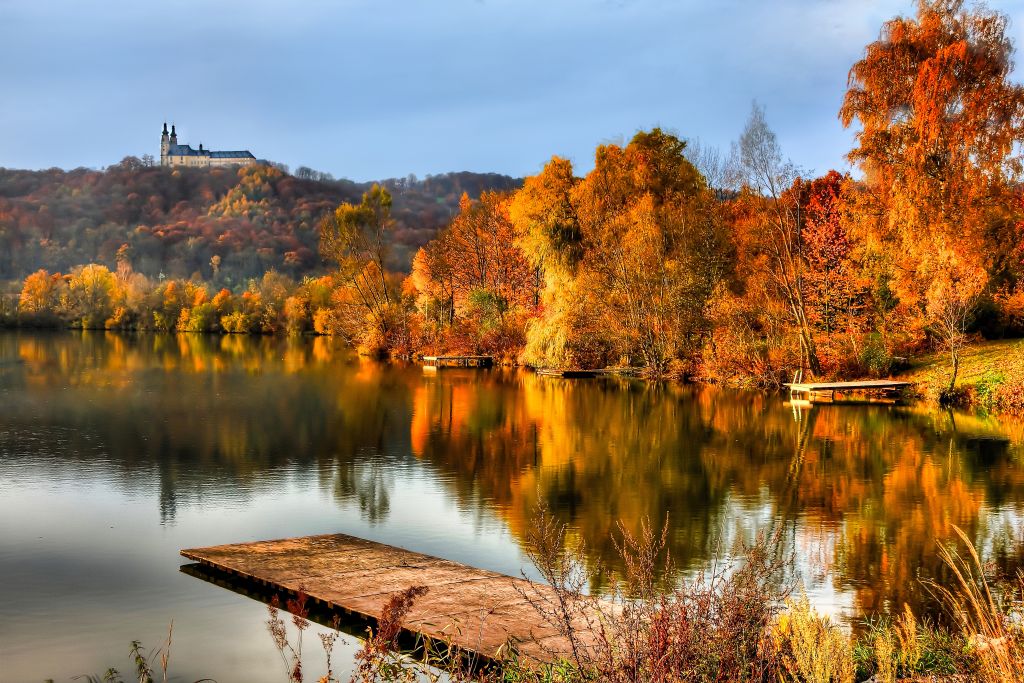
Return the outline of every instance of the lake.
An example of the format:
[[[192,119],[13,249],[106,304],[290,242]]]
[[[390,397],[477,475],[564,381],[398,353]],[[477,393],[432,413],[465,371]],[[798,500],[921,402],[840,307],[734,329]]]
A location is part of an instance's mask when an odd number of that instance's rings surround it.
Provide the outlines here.
[[[715,556],[766,529],[778,527],[797,576],[818,606],[851,622],[910,603],[919,611],[934,609],[920,581],[945,576],[935,548],[953,538],[952,524],[962,527],[994,564],[1011,571],[1020,565],[1024,501],[1024,425],[911,405],[823,405],[797,411],[782,396],[618,379],[562,380],[513,369],[423,371],[419,366],[361,360],[335,340],[188,335],[5,332],[0,341],[0,682],[62,680],[115,667],[127,672],[129,641],[159,646],[173,620],[172,672],[182,680],[284,681],[284,668],[266,630],[266,606],[180,572],[179,548],[320,533],[343,532],[509,574],[531,573],[523,548],[537,504],[544,503],[587,544],[588,561],[617,568],[609,537],[618,522],[635,529],[642,519],[669,520],[671,555],[682,572],[700,571]],[[307,633],[307,678],[319,676],[319,641]],[[346,635],[337,656],[346,662],[357,642]]]

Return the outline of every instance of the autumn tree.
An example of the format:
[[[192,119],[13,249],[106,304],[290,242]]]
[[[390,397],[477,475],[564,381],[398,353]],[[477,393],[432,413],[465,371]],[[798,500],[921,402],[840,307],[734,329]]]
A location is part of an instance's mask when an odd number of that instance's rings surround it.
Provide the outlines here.
[[[943,342],[950,356],[951,372],[947,389],[949,393],[954,390],[959,369],[962,349],[965,343],[967,327],[970,322],[978,299],[987,281],[987,274],[979,264],[965,261],[949,249],[938,253],[938,263],[934,270],[935,274],[926,291],[926,314],[932,330]]]
[[[409,281],[416,293],[418,306],[421,314],[435,332],[440,334],[444,329],[453,327],[455,320],[455,308],[454,255],[449,252],[449,243],[442,238],[437,238],[418,250],[413,260]]]
[[[889,285],[902,302],[925,320],[934,320],[938,297],[958,310],[964,304],[932,290],[932,282],[949,295],[954,292],[945,283],[962,281],[961,274],[947,270],[954,264],[974,264],[984,269],[969,276],[972,290],[989,275],[1000,275],[1008,252],[1016,249],[1021,240],[1010,227],[1016,220],[1010,194],[1022,171],[1018,143],[1024,133],[1024,88],[1010,81],[1013,46],[1006,34],[1007,18],[980,5],[967,9],[963,0],[919,0],[915,17],[896,17],[885,24],[878,40],[867,46],[864,57],[849,70],[849,86],[839,113],[844,126],[856,126],[856,144],[848,158],[863,170],[866,187],[854,209],[866,219],[869,236],[893,264]],[[948,344],[957,335],[942,334]],[[958,325],[965,319],[957,312]]]
[[[336,298],[339,329],[352,343],[362,344],[365,350],[375,353],[383,352],[389,347],[388,337],[400,323],[394,284],[389,281],[386,265],[390,244],[388,239],[394,224],[391,218],[392,196],[385,187],[375,184],[368,192],[364,193],[360,204],[342,203],[334,212],[323,219],[320,225],[320,244],[321,254],[338,265],[338,277],[347,284],[348,292]]]
[[[516,241],[509,211],[511,195],[485,191],[478,200],[471,200],[465,193],[460,202],[460,212],[438,236],[416,254],[409,283],[415,291],[421,313],[436,333],[446,334],[445,340],[434,339],[451,351],[460,346],[471,345],[474,352],[505,352],[521,345],[526,317],[536,303],[538,285],[534,270]],[[457,339],[459,335],[468,341],[464,344]]]
[[[774,284],[775,292],[785,303],[799,342],[801,369],[817,375],[821,370],[813,329],[808,315],[806,274],[807,268],[804,236],[806,216],[802,209],[804,189],[794,165],[784,157],[776,136],[766,122],[763,108],[755,103],[745,128],[735,147],[735,170],[742,186],[753,195],[748,200],[757,207],[751,214],[757,247],[764,256],[761,262],[766,273]]]
[[[809,316],[815,327],[829,334],[844,326],[843,319],[845,313],[849,317],[854,291],[851,253],[853,249],[853,241],[845,228],[842,218],[842,196],[843,178],[837,171],[831,171],[824,176],[810,182],[807,186],[805,208],[806,221],[803,239],[805,246],[809,307]]]
[[[59,273],[51,274],[43,268],[25,277],[18,303],[20,313],[37,316],[55,313],[59,307],[65,284],[63,277]]]
[[[84,328],[104,328],[107,319],[111,316],[118,291],[116,276],[105,266],[97,264],[89,264],[75,269],[69,278],[65,306],[69,317]]]
[[[659,129],[638,133],[627,146],[605,145],[597,149],[594,170],[581,180],[573,177],[569,162],[554,158],[540,175],[528,180],[513,202],[511,214],[526,255],[547,275],[542,319],[531,328],[526,351],[542,362],[599,363],[617,359],[612,354],[636,360],[655,376],[681,370],[698,347],[705,328],[705,308],[712,289],[724,270],[724,239],[714,197],[700,173],[684,155],[685,142]]]
[[[594,292],[577,277],[584,250],[582,228],[574,200],[574,191],[580,181],[574,175],[571,161],[554,156],[539,174],[527,178],[522,188],[515,194],[510,209],[510,216],[516,232],[517,243],[530,263],[544,277],[539,306],[543,314],[529,323],[522,361],[536,367],[594,367],[607,362],[610,344],[600,318],[598,302]]]
[[[725,240],[715,199],[703,176],[684,154],[686,142],[657,128],[636,134],[627,146],[608,145],[598,148],[595,168],[583,181],[575,194],[584,237],[584,266],[604,305],[606,323],[621,353],[638,357],[652,374],[664,375],[673,364],[689,360],[698,349],[706,329],[705,308],[713,288],[725,272]]]
[[[524,255],[515,243],[515,236],[509,213],[510,195],[502,193],[485,192],[475,202],[464,193],[460,202],[460,211],[443,235],[448,244],[448,252],[460,255],[453,262],[453,275],[456,298],[464,300],[472,296],[474,292],[484,292],[496,302],[495,314],[501,317],[507,311],[516,307],[527,307],[534,299],[532,270]]]

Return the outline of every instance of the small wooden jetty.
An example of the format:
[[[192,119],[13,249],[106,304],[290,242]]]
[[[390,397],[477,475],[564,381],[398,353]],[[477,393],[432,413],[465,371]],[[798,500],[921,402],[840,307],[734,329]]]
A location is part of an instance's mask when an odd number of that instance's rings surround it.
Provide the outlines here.
[[[553,596],[552,589],[521,579],[342,534],[332,534],[181,550],[181,555],[210,570],[292,595],[302,590],[316,606],[373,621],[379,616],[386,602],[395,594],[415,586],[428,586],[428,592],[417,600],[403,625],[408,632],[431,641],[450,642],[468,653],[474,653],[488,659],[496,658],[501,648],[511,643],[521,655],[541,662],[568,651],[568,643],[542,619],[530,600]]]
[[[454,355],[445,355],[441,356],[423,356],[421,360],[425,367],[433,367],[437,368],[446,367],[479,368],[483,368],[492,367],[494,360],[492,356],[480,356],[468,355],[464,356]]]
[[[784,385],[789,388],[791,397],[800,400],[812,402],[819,400],[834,401],[838,395],[844,395],[857,394],[870,397],[892,398],[913,384],[905,381],[887,380],[865,380],[861,381],[831,382],[795,382]]]
[[[555,368],[536,368],[534,373],[539,376],[563,378],[586,378],[595,377],[606,373],[602,370],[563,369]]]
[[[534,368],[534,372],[539,376],[562,378],[587,378],[608,376],[629,377],[637,377],[640,373],[639,369],[634,367],[613,367],[594,369],[568,369],[544,367]]]

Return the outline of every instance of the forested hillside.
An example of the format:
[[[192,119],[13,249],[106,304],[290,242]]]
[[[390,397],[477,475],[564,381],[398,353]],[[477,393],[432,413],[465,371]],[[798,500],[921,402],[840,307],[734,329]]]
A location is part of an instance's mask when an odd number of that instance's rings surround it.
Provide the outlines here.
[[[292,176],[272,166],[215,169],[165,168],[147,165],[131,157],[102,171],[88,169],[31,171],[0,168],[0,281],[19,279],[42,267],[52,272],[67,272],[79,265],[93,262],[115,267],[119,250],[134,271],[151,277],[188,278],[194,275],[227,287],[239,286],[271,269],[295,278],[324,268],[317,249],[319,218],[342,202],[357,200],[369,185],[306,172]],[[413,177],[383,181],[394,196],[395,228],[389,266],[398,271],[408,271],[412,255],[457,213],[462,193],[477,197],[483,190],[517,188],[518,180],[495,174],[453,173],[417,180]]]

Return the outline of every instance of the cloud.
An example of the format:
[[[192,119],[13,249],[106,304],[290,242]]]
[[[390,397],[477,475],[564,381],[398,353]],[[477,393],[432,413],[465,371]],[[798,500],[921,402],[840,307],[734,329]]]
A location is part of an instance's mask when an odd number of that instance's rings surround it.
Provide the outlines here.
[[[849,67],[888,17],[913,9],[910,2],[891,0],[840,2],[836,0],[722,0],[716,3],[657,0],[452,0],[430,3],[401,0],[308,1],[301,3],[181,0],[164,3],[0,0],[0,61],[18,66],[1,72],[0,165],[29,167],[106,165],[129,153],[155,153],[163,117],[175,119],[187,140],[214,148],[248,147],[259,156],[361,179],[466,169],[523,174],[534,172],[553,153],[569,156],[586,169],[596,143],[657,124],[723,147],[738,134],[754,98],[763,103],[789,154],[801,165],[819,170],[840,165],[850,137],[835,118]]]

